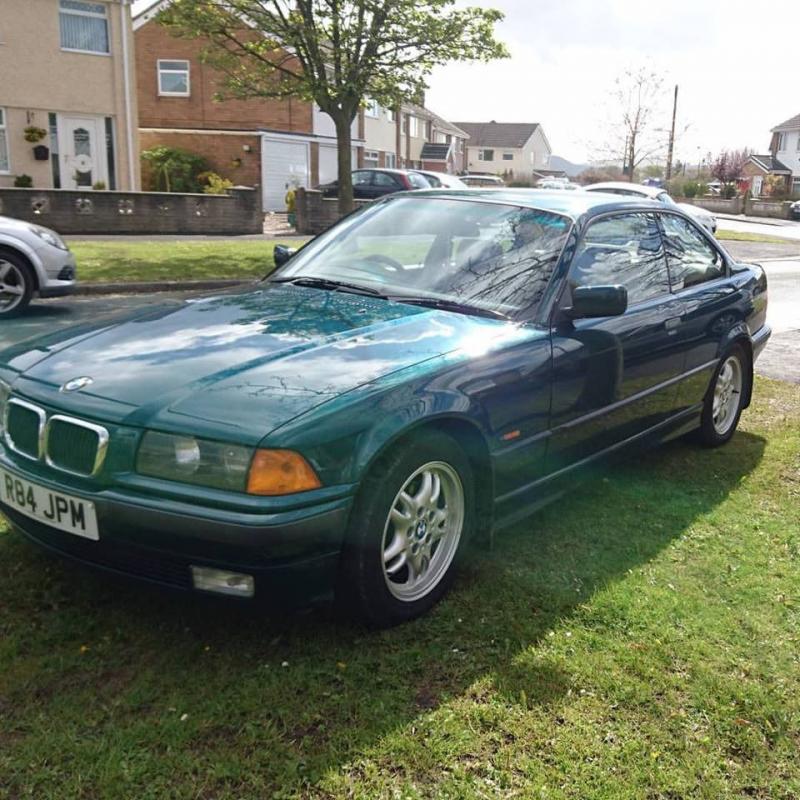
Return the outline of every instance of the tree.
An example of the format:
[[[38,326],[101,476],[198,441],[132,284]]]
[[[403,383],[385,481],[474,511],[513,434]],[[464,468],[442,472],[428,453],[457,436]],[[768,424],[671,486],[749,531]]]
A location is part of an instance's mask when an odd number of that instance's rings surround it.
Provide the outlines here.
[[[723,184],[723,196],[732,196],[735,192],[735,183],[742,175],[743,169],[749,158],[750,152],[745,149],[731,151],[725,150],[720,152],[710,165],[710,174]]]
[[[368,96],[386,108],[397,108],[403,100],[418,98],[424,90],[432,68],[455,60],[488,60],[509,56],[505,46],[494,38],[494,25],[504,17],[496,9],[454,8],[455,0],[176,0],[159,14],[159,21],[178,36],[206,39],[201,58],[226,75],[220,97],[267,98],[297,97],[314,102],[334,120],[338,143],[339,209],[345,213],[352,209],[351,124]]]
[[[604,147],[606,157],[618,157],[621,152],[623,156],[623,173],[632,181],[636,170],[642,162],[664,154],[667,143],[668,132],[663,128],[656,127],[655,122],[662,115],[665,96],[661,76],[643,67],[633,70],[626,70],[615,82],[611,104],[614,116],[610,124],[610,140]]]

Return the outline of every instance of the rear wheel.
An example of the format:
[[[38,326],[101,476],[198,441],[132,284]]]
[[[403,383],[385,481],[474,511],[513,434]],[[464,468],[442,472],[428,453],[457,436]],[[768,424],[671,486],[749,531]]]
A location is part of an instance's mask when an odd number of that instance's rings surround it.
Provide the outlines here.
[[[741,345],[734,345],[721,359],[705,399],[698,437],[705,446],[715,447],[724,444],[731,439],[737,427],[743,408],[744,399],[749,390],[752,377],[750,361]]]
[[[455,441],[444,434],[433,432],[411,438],[395,448],[376,465],[371,476],[366,479],[352,513],[347,543],[343,553],[339,597],[353,614],[377,627],[385,627],[412,619],[428,611],[447,592],[454,578],[458,560],[474,523],[474,492],[472,471],[468,459]]]
[[[34,277],[29,265],[19,255],[6,251],[0,251],[0,317],[11,317],[24,310],[30,302],[34,288]]]

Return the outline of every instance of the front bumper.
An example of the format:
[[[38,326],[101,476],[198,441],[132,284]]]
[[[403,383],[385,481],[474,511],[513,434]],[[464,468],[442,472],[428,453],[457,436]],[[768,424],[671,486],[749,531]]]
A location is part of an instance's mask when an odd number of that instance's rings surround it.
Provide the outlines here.
[[[39,288],[38,293],[41,298],[48,298],[62,296],[69,294],[74,290],[77,278],[77,267],[74,254],[70,251],[65,251],[47,244],[36,251],[41,263],[41,268],[39,276]]]
[[[89,494],[32,475],[0,455],[0,464],[23,478],[46,488],[91,501],[95,505],[100,533],[100,541],[93,541],[57,530],[21,514],[0,500],[0,510],[18,531],[32,541],[62,556],[101,569],[174,589],[193,590],[191,564],[253,575],[255,582],[255,598],[278,606],[295,606],[329,597],[334,589],[340,553],[350,508],[351,497],[291,511],[271,514],[247,515],[232,513],[227,517],[217,509],[211,514],[204,514],[201,506],[196,507],[165,500],[154,507],[153,498],[141,504],[101,492]]]

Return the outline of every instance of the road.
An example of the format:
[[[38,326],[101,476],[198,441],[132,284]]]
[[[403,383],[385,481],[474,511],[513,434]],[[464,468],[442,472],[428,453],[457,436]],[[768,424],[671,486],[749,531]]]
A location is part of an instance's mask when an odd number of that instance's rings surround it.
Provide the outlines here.
[[[800,260],[763,262],[769,280],[769,303],[768,320],[773,330],[772,339],[756,365],[757,372],[775,378],[800,383]],[[188,296],[184,293],[163,293],[147,295],[91,296],[37,302],[32,304],[23,319],[0,321],[0,348],[35,336],[92,320],[110,318],[117,312],[150,305],[161,300]]]
[[[800,242],[800,221],[795,221],[774,219],[767,221],[754,221],[758,218],[737,219],[730,217],[717,216],[719,230],[726,230],[744,233],[751,233],[774,237],[778,237]]]

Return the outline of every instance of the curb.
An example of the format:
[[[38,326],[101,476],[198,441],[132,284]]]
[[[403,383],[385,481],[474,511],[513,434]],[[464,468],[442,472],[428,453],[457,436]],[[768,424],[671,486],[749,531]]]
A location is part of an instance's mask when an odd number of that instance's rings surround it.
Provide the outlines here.
[[[72,294],[73,296],[80,295],[95,295],[130,294],[181,291],[198,291],[219,289],[233,287],[258,282],[258,278],[251,279],[239,279],[196,281],[175,281],[145,282],[78,284]]]

